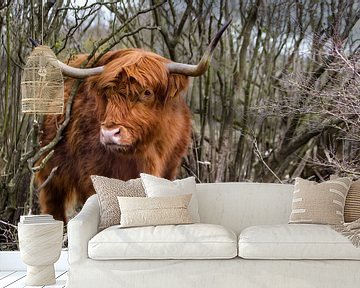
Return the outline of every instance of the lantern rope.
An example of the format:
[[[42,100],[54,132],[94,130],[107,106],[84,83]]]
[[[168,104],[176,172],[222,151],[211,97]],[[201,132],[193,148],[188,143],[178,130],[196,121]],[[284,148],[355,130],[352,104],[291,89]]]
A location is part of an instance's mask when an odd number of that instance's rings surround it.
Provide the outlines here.
[[[42,14],[41,17],[42,21],[41,28],[41,34],[42,32],[41,38],[42,36],[41,41],[41,45],[44,45],[44,0],[42,0],[41,3],[41,10],[42,8],[41,13]]]

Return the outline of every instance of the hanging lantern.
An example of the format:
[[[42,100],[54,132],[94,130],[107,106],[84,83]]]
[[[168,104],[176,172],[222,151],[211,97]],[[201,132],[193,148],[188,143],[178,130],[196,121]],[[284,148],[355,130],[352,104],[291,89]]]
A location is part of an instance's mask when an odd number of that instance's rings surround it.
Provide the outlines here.
[[[21,84],[22,92],[22,113],[43,114],[62,114],[64,109],[64,83],[62,73],[56,57],[52,50],[47,46],[40,46],[34,48],[34,49],[28,58],[26,65],[22,74]]]

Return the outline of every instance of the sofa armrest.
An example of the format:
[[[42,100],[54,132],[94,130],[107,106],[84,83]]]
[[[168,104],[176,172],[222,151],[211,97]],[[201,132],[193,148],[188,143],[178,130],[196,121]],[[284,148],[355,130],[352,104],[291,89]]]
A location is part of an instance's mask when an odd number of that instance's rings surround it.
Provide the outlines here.
[[[79,214],[75,217],[69,221],[67,228],[68,234],[69,264],[88,258],[88,241],[98,232],[98,228],[100,216],[100,209],[98,201],[98,196],[95,194],[88,198]]]

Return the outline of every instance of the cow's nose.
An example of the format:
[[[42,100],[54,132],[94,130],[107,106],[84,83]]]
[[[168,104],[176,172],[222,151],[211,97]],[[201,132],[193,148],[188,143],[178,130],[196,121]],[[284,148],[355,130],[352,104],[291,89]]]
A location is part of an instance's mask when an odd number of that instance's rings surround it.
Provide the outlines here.
[[[101,130],[101,139],[104,144],[119,144],[120,140],[120,130],[119,128],[111,129],[107,129],[102,127]]]

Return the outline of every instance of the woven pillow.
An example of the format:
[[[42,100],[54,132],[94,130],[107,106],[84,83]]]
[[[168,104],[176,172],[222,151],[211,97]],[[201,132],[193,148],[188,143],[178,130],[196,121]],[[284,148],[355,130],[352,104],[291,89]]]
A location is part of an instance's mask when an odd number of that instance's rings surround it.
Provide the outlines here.
[[[171,196],[188,194],[192,194],[192,196],[189,205],[189,211],[191,216],[195,223],[200,223],[200,218],[198,210],[198,203],[196,193],[196,183],[194,177],[188,177],[188,178],[171,181],[166,179],[143,173],[140,174],[142,183],[146,193],[147,197],[164,197]]]
[[[360,180],[359,180],[352,182],[352,183],[349,189],[348,194],[346,198],[344,212],[344,221],[348,223],[348,222],[352,222],[357,220],[360,219]]]
[[[96,192],[98,196],[100,209],[100,220],[99,229],[104,229],[110,226],[120,224],[120,210],[116,196],[139,197],[146,197],[145,192],[141,182],[140,178],[126,181],[99,176],[92,175],[91,178]]]
[[[344,222],[349,223],[357,220],[360,219],[360,180],[356,180],[358,181],[353,181],[350,187],[346,198],[344,210]],[[330,175],[330,180],[333,180],[339,178],[337,175]]]
[[[125,227],[146,226],[159,225],[182,224],[189,224],[193,222],[187,208],[191,198],[191,194],[186,194],[184,195],[180,195],[168,197],[145,198],[139,197],[117,197],[121,213],[121,219],[120,223],[122,228]]]
[[[344,221],[344,209],[345,201],[351,182],[351,178],[345,177],[327,181],[322,183],[318,183],[298,178],[295,179],[294,193],[293,195],[292,210],[289,223],[305,223],[328,224],[342,224]]]

